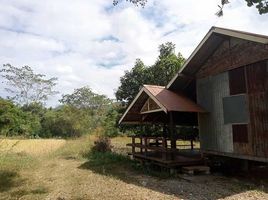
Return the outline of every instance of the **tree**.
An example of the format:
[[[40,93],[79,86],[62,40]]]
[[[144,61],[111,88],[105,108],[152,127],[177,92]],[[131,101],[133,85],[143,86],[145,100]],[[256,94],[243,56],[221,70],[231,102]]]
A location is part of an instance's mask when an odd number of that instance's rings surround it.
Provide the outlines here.
[[[268,13],[268,1],[266,0],[244,0],[246,1],[248,6],[250,7],[252,6],[256,6],[257,10],[258,8],[259,14],[264,14]]]
[[[159,56],[157,60],[154,65],[147,67],[144,64],[140,59],[137,59],[134,66],[130,71],[126,71],[124,76],[120,77],[120,85],[116,92],[116,97],[118,101],[123,101],[127,103],[131,102],[134,99],[142,85],[146,84],[150,84],[159,85],[165,86],[170,80],[178,71],[182,65],[185,60],[180,53],[176,57],[175,52],[175,45],[170,42],[165,43],[159,46]]]
[[[38,135],[39,132],[41,127],[38,118],[37,118],[29,113],[23,112],[21,108],[11,102],[10,100],[0,99],[0,133],[1,135],[10,136],[15,136],[17,135],[29,137],[31,136]]]
[[[72,137],[78,137],[84,134],[90,133],[94,128],[95,128],[91,122],[92,119],[90,115],[89,115],[81,109],[78,109],[74,107],[67,105],[65,105],[55,109],[50,109],[45,113],[44,118],[41,123],[42,127],[42,131],[40,135],[42,137],[61,137],[65,138]]]
[[[148,0],[125,0],[131,3],[133,3],[133,4],[138,6],[139,5],[143,7],[144,7],[147,1]],[[119,2],[119,0],[113,0],[113,5],[117,5]]]
[[[136,61],[133,68],[129,71],[125,71],[125,75],[120,78],[120,83],[121,83],[117,90],[115,94],[118,101],[122,101],[129,102],[133,100],[141,87],[144,83],[149,84],[151,83],[151,77],[149,69],[144,64],[140,59],[136,59]]]
[[[92,130],[98,127],[102,124],[108,109],[111,105],[112,101],[104,95],[100,95],[93,92],[88,86],[76,89],[75,89],[73,93],[71,94],[63,95],[61,100],[58,100],[64,105],[66,105],[71,107],[84,113],[85,116],[90,119],[88,122],[89,128],[90,126]]]
[[[28,104],[32,102],[36,102],[45,103],[49,96],[55,95],[58,92],[53,90],[53,89],[56,84],[57,78],[45,79],[45,75],[41,74],[35,74],[32,69],[28,66],[24,66],[20,68],[19,67],[15,67],[9,64],[4,64],[0,72],[1,76],[4,78],[6,83],[9,87],[4,89],[12,96],[8,97],[8,98],[17,102],[21,104]]]
[[[268,1],[266,0],[245,0],[247,4],[247,6],[251,7],[254,6],[256,7],[260,15],[268,13]],[[229,1],[227,0],[221,0],[221,5],[219,5],[219,11],[215,14],[220,17],[223,16],[223,8],[225,4],[229,3]],[[139,5],[143,7],[146,5],[147,1],[148,0],[125,0],[127,1],[134,4],[134,5],[139,6]],[[119,3],[119,0],[113,0],[113,4],[116,5]]]
[[[81,88],[75,89],[73,93],[64,95],[62,97],[59,101],[64,104],[70,105],[79,109],[88,109],[99,110],[108,105],[111,101],[104,95],[100,95],[93,92],[90,87],[86,86]]]
[[[154,65],[150,67],[150,69],[152,76],[151,82],[154,84],[164,86],[168,84],[168,83],[179,70],[184,62],[185,60],[181,54],[179,53],[176,57],[175,50],[175,44],[171,43],[172,42],[168,42],[159,46],[159,57]]]

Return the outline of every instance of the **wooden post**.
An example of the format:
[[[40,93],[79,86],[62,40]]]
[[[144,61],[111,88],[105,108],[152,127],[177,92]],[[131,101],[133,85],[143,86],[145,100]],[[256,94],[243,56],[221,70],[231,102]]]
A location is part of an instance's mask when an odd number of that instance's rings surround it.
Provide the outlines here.
[[[172,152],[171,156],[173,160],[174,158],[174,156],[176,148],[176,142],[174,130],[174,129],[173,113],[172,112],[169,112],[169,127],[170,131],[171,147]]]
[[[135,136],[132,136],[132,156],[134,156],[135,152],[135,145],[134,147],[135,143]]]
[[[144,144],[142,142],[142,136],[140,136],[140,145]],[[143,148],[141,146],[140,148],[140,152],[142,153],[143,152]]]
[[[193,145],[194,147],[193,143],[193,139],[191,139],[191,150],[193,150]]]
[[[145,137],[144,139],[145,151],[145,156],[147,156],[147,152],[148,140],[147,139],[149,138]]]
[[[162,140],[162,146],[164,150],[162,153],[162,158],[163,160],[167,160],[167,151],[166,153],[167,147],[167,142],[165,137],[163,137]]]

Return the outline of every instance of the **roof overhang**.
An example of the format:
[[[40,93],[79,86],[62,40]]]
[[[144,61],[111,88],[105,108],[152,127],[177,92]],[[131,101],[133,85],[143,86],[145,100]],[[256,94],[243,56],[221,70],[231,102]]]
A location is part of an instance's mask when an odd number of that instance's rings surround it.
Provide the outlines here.
[[[169,112],[178,112],[191,113],[206,112],[206,111],[190,99],[182,94],[177,93],[167,90],[165,87],[159,86],[144,85],[131,103],[128,107],[119,121],[119,124],[124,123],[141,123],[145,115],[150,115],[152,114],[160,116]],[[158,109],[152,110],[145,112],[140,111],[149,97],[158,105]]]
[[[216,27],[212,27],[205,36],[187,60],[179,71],[171,80],[166,86],[168,89],[174,87],[176,81],[180,82],[184,80],[182,80],[181,76],[184,75],[189,76],[193,76],[198,70],[200,66],[216,49],[225,39],[227,37],[233,37],[242,39],[246,40],[263,44],[268,44],[268,36],[256,34],[240,31],[223,28]]]

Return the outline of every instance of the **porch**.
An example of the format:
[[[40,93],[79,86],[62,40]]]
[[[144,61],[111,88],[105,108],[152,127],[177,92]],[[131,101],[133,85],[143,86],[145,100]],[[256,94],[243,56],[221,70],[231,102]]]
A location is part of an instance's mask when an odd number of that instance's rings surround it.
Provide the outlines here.
[[[194,140],[196,139],[194,132],[198,133],[198,120],[197,113],[207,112],[193,101],[182,94],[173,92],[168,90],[164,87],[158,86],[151,86],[145,85],[133,101],[129,106],[119,122],[119,124],[135,124],[140,126],[142,132],[148,135],[138,136],[132,136],[132,142],[126,145],[131,147],[132,151],[131,154],[135,160],[139,160],[143,162],[150,162],[161,166],[170,167],[193,165],[197,165],[202,164],[203,159],[199,150],[194,144]],[[158,131],[154,132],[149,136],[143,128],[148,125],[153,127],[158,126]],[[190,131],[186,132],[181,129],[190,127]]]
[[[190,165],[198,165],[203,163],[203,159],[200,152],[198,147],[194,144],[193,140],[189,141],[184,141],[178,138],[174,139],[176,141],[170,141],[173,139],[164,137],[152,136],[131,136],[132,140],[132,143],[126,145],[131,147],[132,150],[130,154],[133,156],[133,159],[138,160],[142,162],[150,162],[157,165],[167,167],[187,166]],[[172,143],[177,144],[172,148]]]

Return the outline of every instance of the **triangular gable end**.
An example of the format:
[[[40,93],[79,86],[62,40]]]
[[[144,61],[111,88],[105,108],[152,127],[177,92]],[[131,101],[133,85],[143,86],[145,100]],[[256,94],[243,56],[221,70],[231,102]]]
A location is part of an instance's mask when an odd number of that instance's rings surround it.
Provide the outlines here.
[[[176,84],[175,82],[180,82],[182,74],[184,76],[188,76],[190,77],[196,73],[199,69],[198,67],[204,63],[213,53],[226,38],[226,37],[230,37],[239,39],[252,42],[253,43],[257,43],[260,45],[264,45],[264,50],[268,49],[268,36],[256,34],[240,31],[222,28],[214,27],[213,26],[189,57],[184,64],[180,70],[173,78],[168,84],[167,89],[175,87]]]
[[[143,86],[140,90],[139,92],[131,103],[128,107],[124,114],[123,115],[120,119],[119,122],[120,125],[127,114],[132,108],[138,100],[143,93],[147,94],[149,97],[148,99],[139,111],[138,115],[139,114],[151,112],[157,112],[162,111],[166,113],[167,113],[167,109],[153,96],[147,88]],[[152,104],[152,110],[142,111],[142,109],[145,109],[146,104],[149,99],[151,99],[149,100],[154,103],[150,103]],[[157,108],[155,109],[153,109],[153,108]]]

